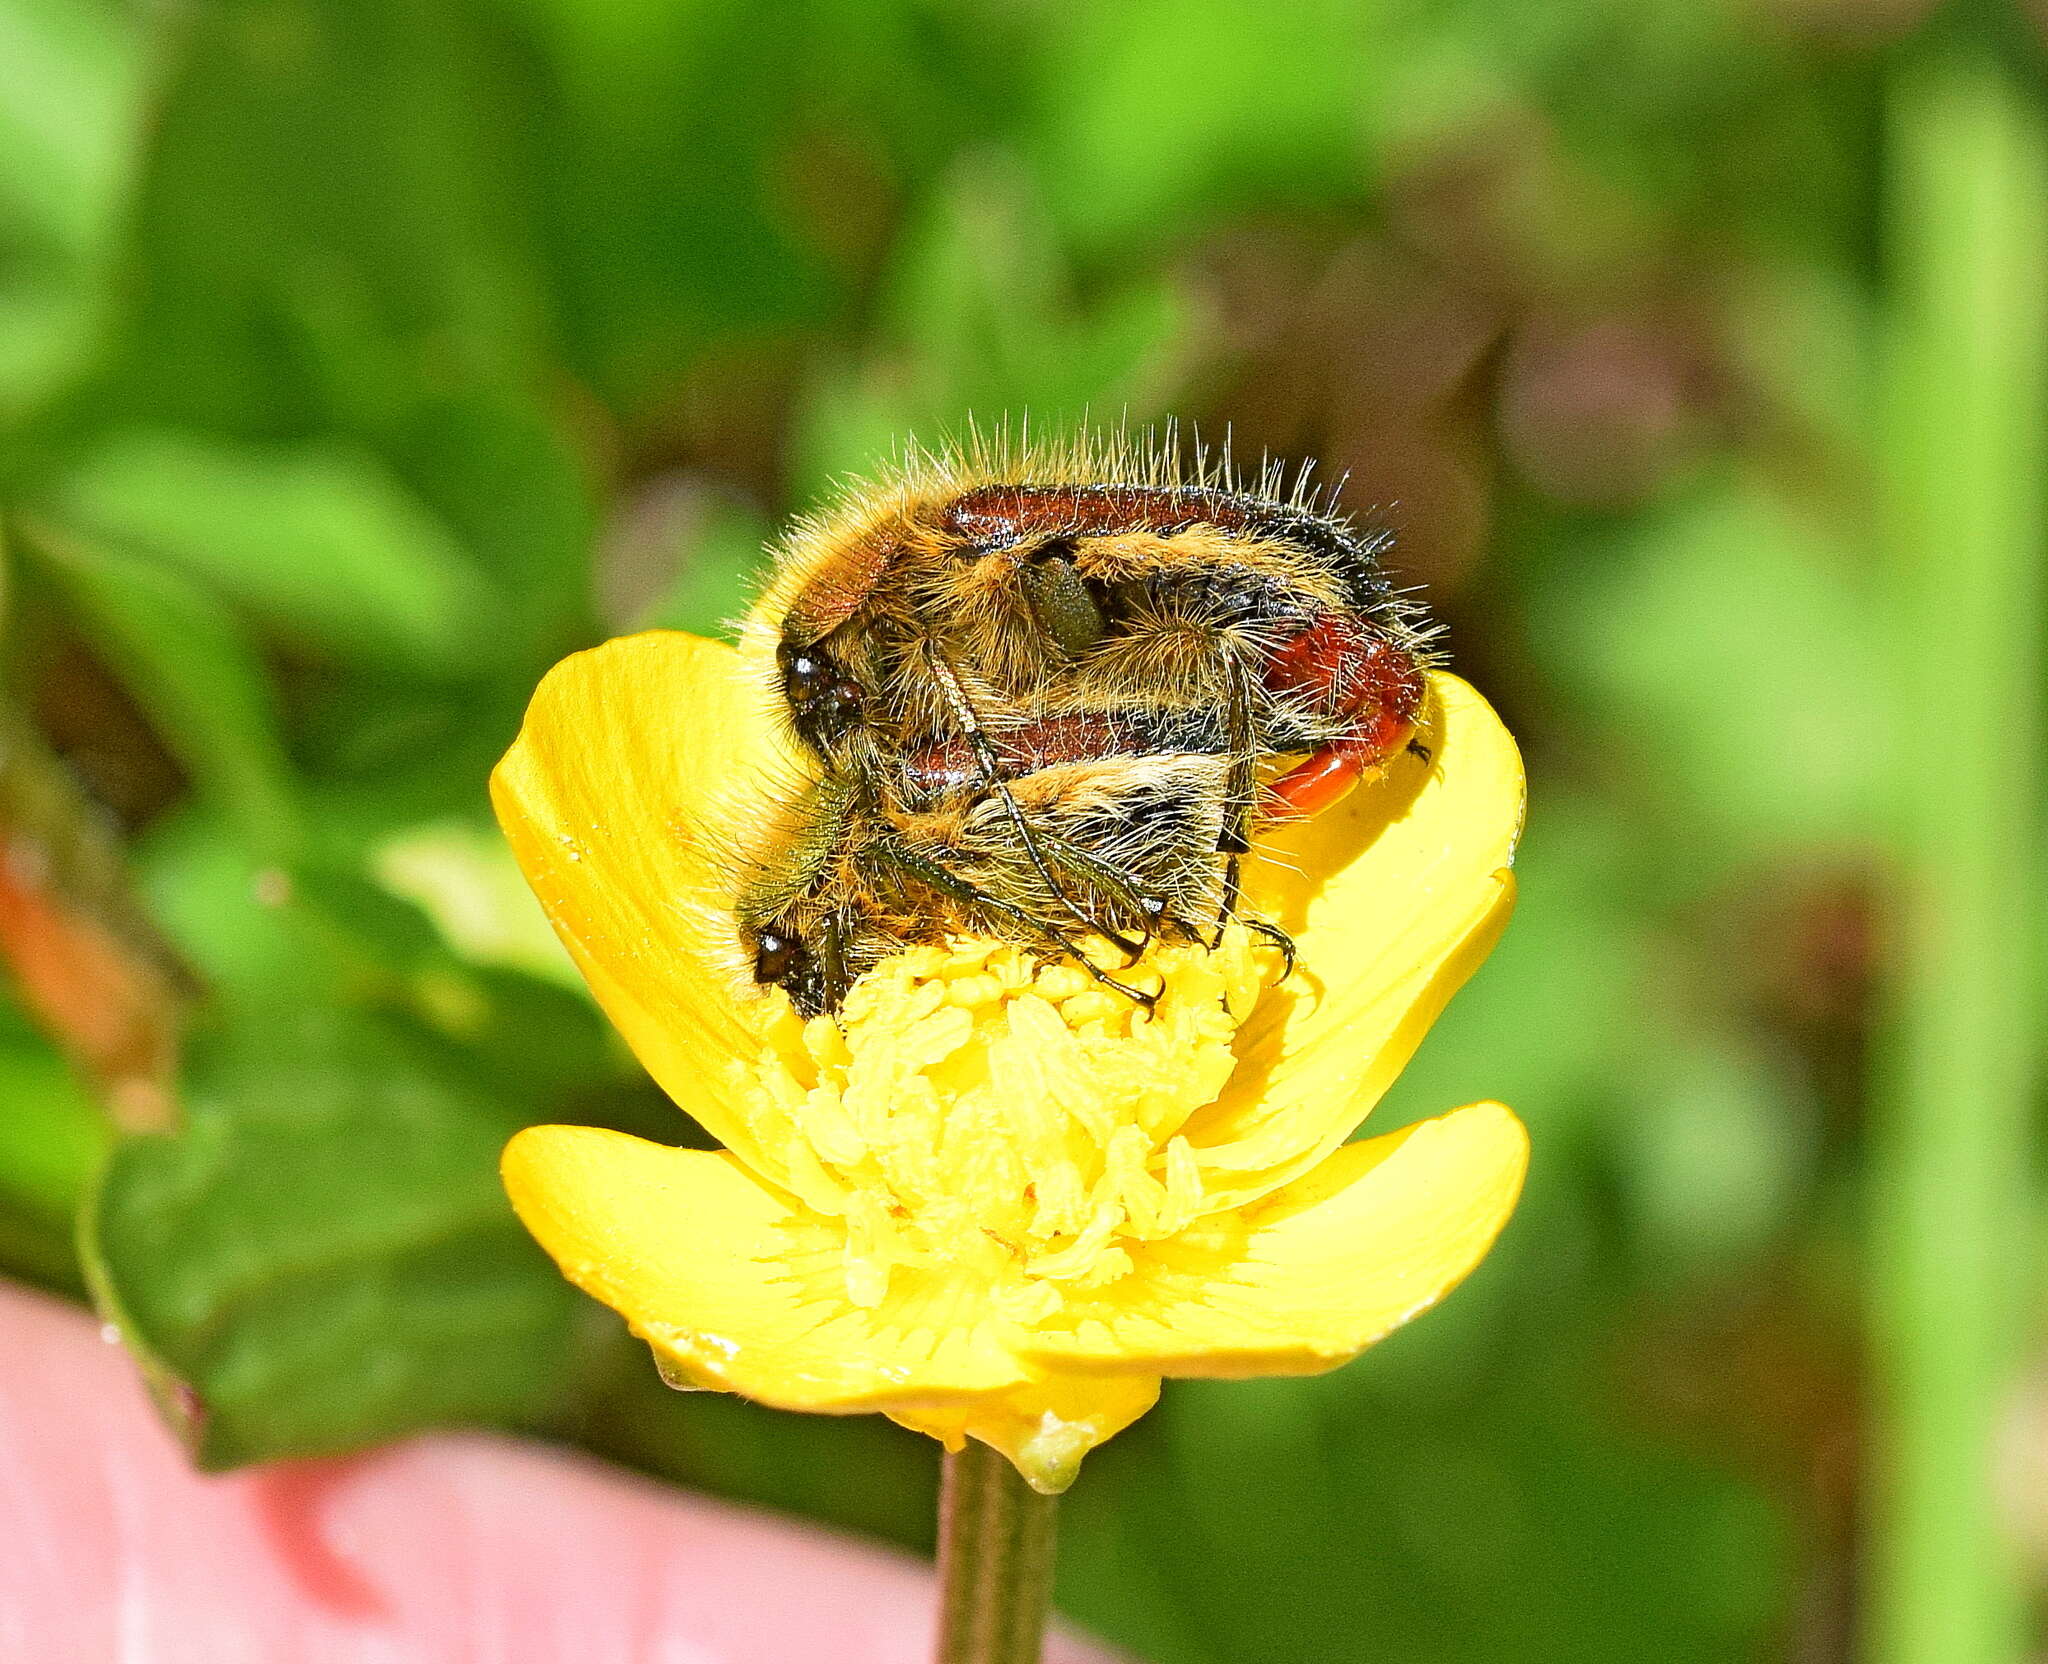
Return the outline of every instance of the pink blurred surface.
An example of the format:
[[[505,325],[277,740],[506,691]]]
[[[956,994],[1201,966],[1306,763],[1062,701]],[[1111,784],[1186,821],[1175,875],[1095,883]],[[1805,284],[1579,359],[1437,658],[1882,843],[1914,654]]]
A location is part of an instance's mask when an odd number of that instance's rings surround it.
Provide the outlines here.
[[[933,1591],[928,1569],[903,1556],[713,1501],[671,1492],[575,1456],[512,1440],[477,1435],[429,1437],[348,1461],[294,1464],[215,1478],[194,1473],[154,1416],[123,1352],[83,1313],[39,1296],[0,1287],[0,1658],[32,1664],[527,1664],[556,1664],[918,1664],[929,1657]],[[1108,1664],[1109,1654],[1055,1641],[1048,1664]]]

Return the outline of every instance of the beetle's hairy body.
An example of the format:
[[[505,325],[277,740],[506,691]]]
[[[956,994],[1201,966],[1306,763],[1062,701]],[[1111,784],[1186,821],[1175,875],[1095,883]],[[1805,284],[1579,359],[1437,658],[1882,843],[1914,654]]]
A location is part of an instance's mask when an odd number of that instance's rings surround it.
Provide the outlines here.
[[[1261,767],[1299,755],[1341,785],[1380,765],[1411,733],[1421,695],[1422,633],[1378,565],[1387,535],[1361,532],[1310,502],[1236,490],[1226,479],[1176,480],[1160,461],[1124,452],[954,461],[858,500],[838,517],[798,529],[757,616],[796,738],[817,763],[817,782],[763,842],[738,912],[742,935],[755,948],[757,980],[783,985],[805,1011],[830,1010],[860,971],[899,946],[973,928],[1062,954],[1097,934],[1132,952],[1153,936],[1209,937],[1237,904],[1237,863],[1262,812]],[[1300,767],[1271,786],[1264,807],[1315,809],[1288,796]],[[1122,476],[1071,477],[1083,469],[1114,467]]]
[[[1215,852],[1226,810],[1220,781],[1228,761],[1208,755],[1161,755],[1056,764],[1021,777],[1014,783],[1016,801],[1045,849],[1052,882],[1032,863],[1003,806],[976,783],[907,798],[860,801],[858,794],[814,796],[796,804],[778,860],[764,864],[740,903],[741,926],[758,942],[765,932],[802,944],[786,976],[776,976],[806,1014],[829,1009],[860,974],[902,947],[970,931],[1008,939],[1057,957],[1077,945],[1055,887],[1087,894],[1104,930],[1126,935],[1191,935],[1190,922],[1219,917],[1223,873]]]

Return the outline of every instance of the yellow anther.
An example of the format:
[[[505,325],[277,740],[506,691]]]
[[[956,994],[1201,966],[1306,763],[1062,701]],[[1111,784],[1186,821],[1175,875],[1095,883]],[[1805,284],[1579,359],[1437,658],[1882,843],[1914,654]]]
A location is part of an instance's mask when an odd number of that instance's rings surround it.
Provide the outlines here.
[[[950,1004],[957,1007],[970,1008],[986,1005],[1000,999],[1005,991],[997,977],[984,973],[976,973],[960,977],[949,984],[946,997]]]
[[[1046,966],[1038,971],[1035,979],[1037,990],[1043,997],[1056,1003],[1094,988],[1093,980],[1084,972],[1071,964],[1059,963]]]
[[[1060,1006],[1062,1019],[1070,1028],[1079,1029],[1085,1024],[1093,1022],[1108,1022],[1116,1016],[1120,1006],[1129,1004],[1127,997],[1099,989],[1090,989],[1065,999]]]
[[[1251,942],[1238,930],[1215,955],[1193,944],[1166,944],[1120,975],[1157,996],[1157,1021],[1133,1026],[1139,1005],[1070,964],[1043,965],[1015,947],[985,939],[910,949],[862,976],[835,1018],[797,1019],[785,1003],[770,1015],[749,1095],[760,1138],[780,1148],[809,1205],[846,1222],[845,1285],[852,1304],[870,1309],[888,1300],[894,1268],[973,1264],[989,1281],[1002,1311],[1033,1323],[1060,1308],[1058,1287],[1098,1288],[1124,1275],[1132,1264],[1119,1239],[1154,1240],[1197,1214],[1202,1189],[1193,1154],[1175,1131],[1191,1106],[1210,1100],[1233,1066],[1234,1022],[1220,1009],[1219,990],[1258,973]]]

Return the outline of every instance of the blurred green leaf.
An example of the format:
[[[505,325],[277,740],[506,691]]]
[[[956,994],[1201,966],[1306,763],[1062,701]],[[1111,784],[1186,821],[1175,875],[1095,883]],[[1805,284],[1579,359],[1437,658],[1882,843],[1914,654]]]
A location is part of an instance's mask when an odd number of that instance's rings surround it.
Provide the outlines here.
[[[196,432],[277,446],[342,447],[359,473],[365,451],[388,471],[348,522],[410,549],[435,544],[433,606],[422,621],[394,619],[385,579],[374,593],[380,634],[361,653],[420,652],[449,632],[450,541],[494,580],[495,598],[463,641],[501,666],[523,655],[535,669],[587,619],[585,568],[592,472],[586,453],[605,446],[607,415],[576,391],[556,348],[554,308],[531,195],[546,153],[531,101],[533,60],[500,11],[433,0],[232,0],[187,11],[176,61],[166,66],[128,236],[133,269],[120,328],[78,420],[82,431]]]
[[[1868,492],[1877,401],[1874,353],[1878,335],[1873,300],[1858,272],[1812,259],[1756,264],[1730,280],[1743,286],[1730,310],[1729,329],[1743,372],[1786,418],[1796,442],[1810,447],[1808,483],[1824,494],[1840,494],[1842,507],[1861,503]]]
[[[57,490],[57,512],[103,538],[159,558],[287,635],[337,655],[385,661],[425,678],[452,677],[499,647],[491,589],[450,534],[374,458],[339,444],[264,447],[172,431],[131,431],[109,438],[82,460]]]
[[[9,0],[0,15],[0,224],[0,426],[52,391],[82,355],[112,298],[109,284],[113,237],[134,169],[141,102],[145,21],[138,10],[101,0]]]
[[[1649,1265],[1671,1280],[1739,1269],[1754,1259],[1791,1218],[1810,1181],[1818,1113],[1784,1058],[1727,1037],[1701,1032],[1642,1046],[1632,1071],[1639,1110],[1616,1119],[1617,1147],[1626,1166],[1623,1189]]]
[[[329,1005],[352,998],[362,978],[349,976],[343,938],[336,939],[323,916],[303,904],[292,868],[281,866],[260,849],[251,849],[232,822],[217,811],[194,805],[164,819],[135,851],[136,882],[152,915],[213,994],[230,1001],[270,996]]]
[[[565,979],[559,950],[528,893],[499,894],[504,875],[477,860],[465,837],[448,844],[449,828],[429,829],[426,843],[401,843],[397,885],[338,864],[265,865],[250,855],[220,818],[185,812],[154,831],[137,875],[155,918],[224,1004],[234,1010],[348,1009],[401,1014],[433,1028],[463,1051],[478,1082],[499,1082],[509,1101],[538,1102],[544,1094],[596,1093],[642,1077],[570,971]],[[537,922],[544,935],[537,941],[520,933]],[[518,921],[507,937],[501,906]],[[546,979],[533,973],[528,962],[547,967]]]
[[[581,992],[583,981],[553,932],[500,834],[470,823],[448,822],[409,829],[385,841],[372,857],[375,874],[383,887],[423,908],[455,952],[470,962],[519,969]]]
[[[534,302],[530,250],[500,165],[500,91],[489,72],[500,42],[484,17],[438,0],[231,0],[195,10],[162,87],[131,234],[141,258],[122,352],[102,395],[144,422],[254,435],[322,432],[344,413],[307,408],[324,390],[307,384],[312,333],[337,322],[356,352],[326,369],[347,375],[348,421],[396,424],[425,401],[496,383],[529,368],[544,325]]]
[[[883,307],[884,343],[864,360],[841,367],[816,385],[800,420],[796,469],[805,493],[820,493],[841,473],[867,470],[913,435],[929,447],[960,434],[969,416],[983,426],[1060,433],[1086,419],[1100,425],[1144,422],[1158,415],[1183,374],[1196,323],[1193,309],[1170,278],[1150,277],[1120,286],[1085,308],[1076,301],[1053,228],[1024,173],[1000,158],[983,156],[962,164],[922,225],[904,242]]]
[[[1281,8],[1251,0],[1143,0],[1122,6],[1075,8],[1047,33],[1034,87],[1037,119],[1029,139],[1055,211],[1080,248],[1094,256],[1157,240],[1193,218],[1216,218],[1251,200],[1266,208],[1352,194],[1364,182],[1360,100],[1376,69],[1376,9],[1347,0],[1303,0]]]
[[[558,1394],[576,1297],[516,1223],[496,1179],[497,1151],[518,1118],[464,1078],[445,1053],[402,1024],[334,1013],[307,1013],[287,1022],[272,1015],[229,1037],[194,1069],[186,1130],[129,1141],[112,1156],[90,1211],[86,1239],[95,1272],[125,1330],[177,1383],[196,1456],[212,1469],[280,1456],[344,1450],[431,1426],[532,1421]]]
[[[1797,849],[1869,847],[1876,834],[1880,782],[1895,719],[1879,668],[1865,561],[1838,529],[1750,479],[1734,478],[1606,540],[1582,542],[1550,571],[1536,600],[1533,640],[1562,683],[1586,697],[1664,804],[1722,859],[1783,859]]]
[[[832,116],[848,117],[845,87],[814,26],[820,9],[808,3],[768,21],[750,0],[692,0],[691,4],[591,6],[572,0],[522,0],[503,9],[522,26],[518,50],[541,68],[544,88],[519,114],[531,127],[525,159],[540,227],[560,288],[559,328],[574,363],[629,422],[659,417],[669,390],[719,347],[750,345],[781,330],[814,326],[837,300],[826,260],[802,232],[786,190],[788,165],[814,127],[818,146],[830,143]],[[897,26],[896,5],[871,6],[852,37],[860,46],[840,59],[851,69]]]
[[[0,1006],[0,1269],[66,1288],[79,1287],[73,1224],[75,1212],[111,1140],[107,1120],[64,1059],[10,1006]]]
[[[74,534],[70,529],[37,522],[24,544],[65,595],[81,631],[153,720],[163,744],[191,775],[197,787],[231,817],[250,846],[268,860],[281,858],[298,836],[297,809],[270,683],[255,647],[232,617],[203,588],[159,563]]]
[[[1651,1632],[1657,1658],[1716,1664],[1738,1654],[1782,1593],[1783,1523],[1754,1487],[1623,1424],[1591,1368],[1625,1315],[1611,1301],[1564,1282],[1522,1291],[1477,1356],[1438,1343],[1440,1322],[1470,1291],[1333,1375],[1305,1380],[1169,1383],[1161,1409],[1090,1459],[1096,1467],[1062,1504],[1061,1609],[1167,1664],[1372,1664],[1495,1664],[1502,1659],[1634,1664]]]

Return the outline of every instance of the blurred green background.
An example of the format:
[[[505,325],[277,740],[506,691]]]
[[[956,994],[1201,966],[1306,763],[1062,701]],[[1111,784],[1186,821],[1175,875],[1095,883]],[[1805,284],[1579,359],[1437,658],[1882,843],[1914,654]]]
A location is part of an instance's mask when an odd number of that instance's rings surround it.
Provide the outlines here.
[[[810,1420],[665,1388],[613,1319],[563,1286],[502,1203],[493,1158],[513,1127],[556,1119],[691,1136],[606,1030],[536,917],[488,819],[483,782],[541,672],[565,651],[650,623],[713,631],[743,604],[768,537],[840,474],[980,419],[1189,421],[1242,458],[1306,458],[1401,530],[1400,564],[1446,622],[1453,664],[1493,696],[1528,749],[1534,792],[1517,922],[1378,1115],[1376,1128],[1497,1095],[1536,1133],[1528,1200],[1491,1262],[1439,1312],[1328,1378],[1171,1388],[1160,1410],[1094,1458],[1063,1512],[1062,1607],[1156,1664],[1846,1660],[1860,1648],[1872,1445],[1863,1310],[1893,1248],[1864,1245],[1887,1086],[1867,1064],[1888,913],[1889,739],[1887,480],[1960,441],[1937,416],[1886,428],[1886,332],[1947,314],[1896,258],[1898,227],[1978,163],[1902,85],[1967,32],[1997,69],[1983,156],[2025,169],[2043,48],[2021,8],[1931,19],[1922,0],[1130,0],[781,0],[0,0],[0,499],[6,550],[0,935],[19,993],[0,1019],[0,1262],[17,1277],[106,1301],[206,1463],[343,1449],[429,1424],[536,1430],[681,1482],[928,1547],[935,1450],[877,1419]],[[1930,650],[1907,743],[1931,785],[1957,664]],[[1969,1147],[2018,1186],[2025,1069]],[[1924,115],[1935,165],[1917,198],[1888,162]],[[1951,1292],[2016,1345],[2032,1327],[1962,1274]],[[2029,491],[2024,410],[1985,464]],[[1967,1189],[1933,1193],[1928,1218],[1981,1222]],[[2046,1222],[2019,1198],[2007,1223],[2019,1259]]]

